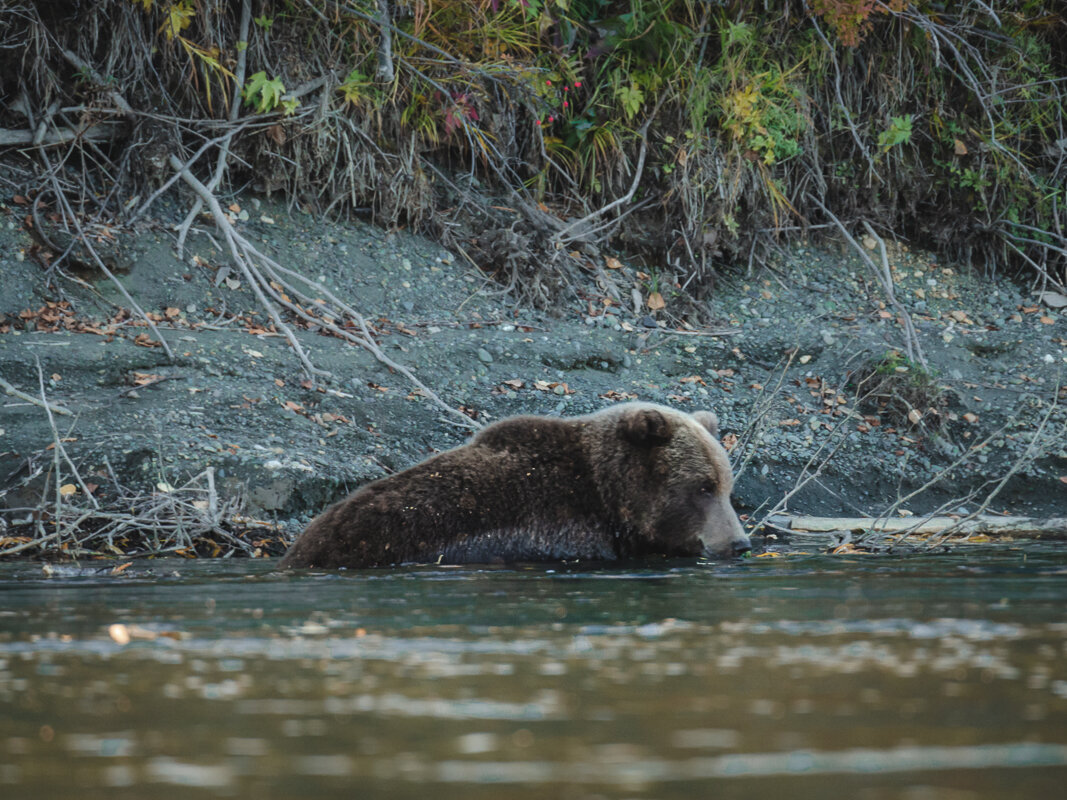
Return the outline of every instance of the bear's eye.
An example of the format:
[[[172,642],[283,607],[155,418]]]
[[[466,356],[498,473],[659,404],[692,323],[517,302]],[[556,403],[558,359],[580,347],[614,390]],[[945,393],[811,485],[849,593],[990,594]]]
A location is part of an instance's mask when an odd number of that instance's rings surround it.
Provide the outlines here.
[[[699,487],[699,492],[702,494],[713,494],[716,489],[716,484],[711,480],[709,479],[702,482]]]

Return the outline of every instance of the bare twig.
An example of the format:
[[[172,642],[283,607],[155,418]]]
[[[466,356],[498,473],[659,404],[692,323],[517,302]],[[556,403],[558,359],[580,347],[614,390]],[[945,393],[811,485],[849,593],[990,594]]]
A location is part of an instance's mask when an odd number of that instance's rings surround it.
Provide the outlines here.
[[[60,515],[60,506],[62,495],[58,461],[59,455],[65,460],[71,471],[86,497],[88,497],[94,508],[100,508],[97,502],[87,487],[75,465],[69,456],[56,426],[51,407],[46,398],[44,384],[43,371],[38,358],[36,365],[39,381],[41,402],[39,405],[45,409],[53,436],[53,443],[56,460],[55,464],[56,472],[55,476],[56,488],[56,512],[55,523],[59,525]]]
[[[194,176],[184,164],[173,155],[170,155],[170,165],[180,173],[184,181],[193,189],[208,208],[214,218],[216,225],[223,234],[230,248],[231,254],[237,267],[241,270],[260,303],[278,329],[283,332],[302,364],[308,377],[327,374],[312,365],[292,330],[279,316],[274,306],[264,295],[261,283],[253,273],[249,263],[239,247],[238,239],[242,239],[229,222],[217,200],[210,190]]]
[[[479,428],[479,424],[446,403],[407,368],[386,356],[374,340],[363,316],[320,284],[282,266],[265,255],[233,228],[213,194],[173,154],[169,159],[173,168],[180,171],[184,180],[203,199],[228,244],[232,257],[277,328],[284,334],[303,364],[309,376],[328,374],[312,366],[290,327],[283,322],[276,309],[275,304],[281,305],[301,318],[320,326],[337,336],[363,347],[382,363],[407,377],[424,395],[470,428]],[[310,314],[303,308],[285,297],[270,284],[271,279],[286,287],[295,297],[311,306],[315,306],[315,300],[293,285],[291,278],[312,289],[335,307],[337,317],[347,316],[358,325],[362,335],[357,335],[327,320]]]
[[[18,389],[0,376],[0,387],[8,394],[35,405],[46,408],[52,413],[68,416],[72,415],[71,411],[65,408],[55,405],[26,393]]]
[[[235,123],[240,112],[241,96],[240,89],[244,84],[247,59],[247,47],[251,16],[251,0],[242,0],[242,7],[239,33],[238,60],[235,72],[235,86],[239,88],[234,92],[229,112],[229,122]],[[238,128],[231,128],[221,137],[214,174],[207,185],[208,191],[213,192],[224,177],[231,141]],[[202,209],[204,201],[202,197],[197,196],[192,207],[178,229],[178,235],[176,248],[179,260],[183,257],[184,243],[191,225]],[[194,161],[190,161],[187,166],[191,166]],[[183,171],[177,171],[180,176]]]
[[[909,359],[927,367],[927,362],[909,313],[896,297],[890,268],[884,242],[865,219],[863,223],[868,233],[879,245],[882,265],[879,270],[864,248],[849,232],[842,222],[815,196],[807,193],[806,197],[820,208],[835,224],[840,232],[861,257],[872,273],[889,303],[897,313],[904,335],[904,349]]]
[[[655,106],[638,132],[641,142],[637,164],[635,168],[632,183],[627,193],[597,210],[583,217],[568,224],[554,234],[553,240],[559,250],[563,247],[568,233],[577,228],[580,232],[582,226],[614,209],[627,203],[632,199],[638,188],[642,175],[648,148],[647,134],[649,128],[665,98],[665,94],[660,96]]]

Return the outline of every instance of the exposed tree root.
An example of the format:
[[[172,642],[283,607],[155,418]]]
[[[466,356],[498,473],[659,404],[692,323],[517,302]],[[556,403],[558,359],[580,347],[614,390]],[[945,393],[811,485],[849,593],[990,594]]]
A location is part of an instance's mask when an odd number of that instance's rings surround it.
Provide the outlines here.
[[[425,396],[467,427],[478,429],[481,425],[447,404],[407,368],[386,356],[372,336],[364,316],[320,284],[280,265],[260,251],[234,228],[211,191],[191,173],[186,165],[172,155],[169,162],[207,207],[228,245],[232,258],[275,325],[286,337],[309,377],[326,374],[311,363],[292,330],[280,317],[276,306],[282,306],[298,317],[321,327],[333,334],[367,350],[380,362],[403,375]],[[359,335],[337,325],[335,320],[347,318],[359,328]],[[311,314],[306,308],[317,308],[321,316]],[[307,294],[308,288],[316,293],[315,299]],[[315,302],[321,298],[325,298],[326,304]],[[306,305],[300,306],[290,295]]]

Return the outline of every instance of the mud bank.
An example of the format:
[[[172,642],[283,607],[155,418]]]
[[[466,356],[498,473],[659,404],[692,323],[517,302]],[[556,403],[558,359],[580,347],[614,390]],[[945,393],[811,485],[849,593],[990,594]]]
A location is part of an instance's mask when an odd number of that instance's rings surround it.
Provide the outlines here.
[[[973,506],[1014,468],[990,509],[1035,517],[1067,514],[1067,397],[1061,387],[1067,364],[1067,317],[1024,287],[894,245],[890,250],[897,293],[913,316],[929,373],[902,358],[900,329],[862,263],[847,249],[799,247],[753,269],[726,275],[699,314],[690,314],[668,275],[634,263],[613,270],[591,262],[588,281],[547,311],[521,306],[464,258],[413,235],[355,223],[330,223],[247,197],[234,215],[244,234],[263,244],[279,262],[319,282],[367,316],[385,353],[410,368],[448,403],[483,423],[516,413],[578,414],[629,398],[718,411],[739,473],[735,500],[740,511],[767,510],[817,466],[819,474],[788,499],[788,509],[809,514],[854,516],[877,513],[962,460],[930,488],[906,502],[905,509],[922,514],[958,497],[950,512]],[[56,418],[55,434],[41,406],[0,394],[0,508],[9,534],[52,498],[49,484],[56,432],[101,506],[119,502],[118,485],[144,492],[163,491],[211,468],[220,498],[242,497],[246,515],[278,524],[278,545],[298,533],[311,515],[356,486],[463,441],[468,431],[366,351],[310,327],[295,332],[314,365],[330,374],[311,383],[291,349],[208,235],[193,232],[180,261],[168,224],[119,233],[109,255],[118,278],[156,324],[175,356],[170,359],[112,283],[95,271],[48,272],[23,229],[18,207],[0,207],[0,377],[27,394],[39,397],[38,363],[47,400],[72,412]],[[658,289],[666,308],[635,307],[634,289],[643,301]]]

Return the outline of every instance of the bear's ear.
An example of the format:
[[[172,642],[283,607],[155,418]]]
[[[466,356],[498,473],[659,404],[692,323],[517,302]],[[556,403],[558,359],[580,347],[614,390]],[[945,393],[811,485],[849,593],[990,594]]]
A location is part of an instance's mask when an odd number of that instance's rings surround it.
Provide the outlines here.
[[[671,426],[669,420],[659,411],[655,409],[642,409],[625,414],[619,422],[619,429],[622,436],[632,444],[643,446],[653,446],[665,444],[671,437]]]
[[[707,429],[712,436],[717,439],[719,438],[718,416],[713,412],[704,410],[693,412],[692,415],[697,422]]]

